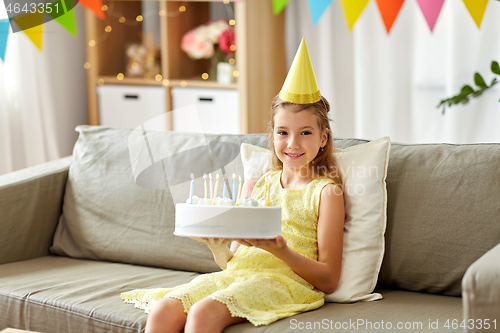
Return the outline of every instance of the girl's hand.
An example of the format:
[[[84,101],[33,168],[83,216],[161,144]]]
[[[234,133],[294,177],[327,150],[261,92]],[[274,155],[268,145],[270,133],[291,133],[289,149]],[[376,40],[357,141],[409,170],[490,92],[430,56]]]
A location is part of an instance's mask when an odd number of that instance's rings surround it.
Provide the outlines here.
[[[233,252],[228,248],[227,244],[232,241],[232,239],[218,238],[208,238],[192,237],[188,237],[195,240],[206,244],[210,249],[212,251],[215,262],[224,270],[227,266],[227,262],[232,258]]]
[[[285,239],[280,235],[273,239],[249,239],[239,240],[237,241],[246,246],[254,246],[260,248],[269,252],[275,255],[287,249],[287,243]]]

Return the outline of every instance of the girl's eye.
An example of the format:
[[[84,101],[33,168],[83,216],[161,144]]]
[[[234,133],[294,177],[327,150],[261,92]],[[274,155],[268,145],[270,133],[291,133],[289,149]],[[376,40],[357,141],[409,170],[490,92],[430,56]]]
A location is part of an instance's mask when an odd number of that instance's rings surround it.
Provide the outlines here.
[[[280,135],[285,135],[288,134],[284,131],[278,131],[277,134]]]
[[[308,131],[305,131],[301,133],[304,135],[309,135],[312,133]]]

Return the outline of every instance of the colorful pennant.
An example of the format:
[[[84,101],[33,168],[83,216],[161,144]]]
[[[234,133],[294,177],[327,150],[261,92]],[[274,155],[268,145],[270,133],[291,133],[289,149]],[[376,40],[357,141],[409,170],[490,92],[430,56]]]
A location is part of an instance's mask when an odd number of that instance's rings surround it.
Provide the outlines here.
[[[76,18],[74,8],[68,11],[65,2],[62,0],[60,0],[56,3],[60,4],[59,8],[63,8],[65,13],[66,14],[60,15],[58,15],[54,13],[49,15],[53,17],[58,23],[75,37],[77,37],[77,33]]]
[[[348,27],[349,31],[352,31],[354,25],[366,6],[370,0],[341,0],[341,2]]]
[[[476,24],[479,29],[484,15],[488,1],[489,0],[463,0],[464,3],[471,16]]]
[[[394,23],[394,22],[398,15],[405,0],[376,0],[377,5],[379,9],[380,14],[384,23],[387,33],[389,33]]]
[[[14,17],[13,20],[19,27],[30,39],[41,52],[42,48],[43,27],[44,19],[44,13],[41,13],[37,12],[30,14],[17,17]]]
[[[316,25],[323,14],[333,1],[334,0],[308,0],[313,25]]]
[[[272,0],[273,14],[275,15],[279,15],[284,9],[290,0]]]
[[[436,22],[445,0],[417,0],[417,2],[424,16],[431,31],[432,32]]]
[[[3,62],[5,58],[5,56],[7,43],[10,26],[10,22],[9,19],[3,19],[5,20],[0,20],[0,58]]]
[[[79,0],[79,2],[78,3],[94,12],[99,19],[103,20],[105,19],[105,14],[102,9],[102,0]]]

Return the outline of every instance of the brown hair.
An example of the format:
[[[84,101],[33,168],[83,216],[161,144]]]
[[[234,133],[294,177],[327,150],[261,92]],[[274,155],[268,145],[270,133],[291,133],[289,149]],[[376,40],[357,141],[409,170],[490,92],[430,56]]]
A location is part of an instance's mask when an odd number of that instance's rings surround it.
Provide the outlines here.
[[[327,100],[322,96],[318,102],[307,104],[297,104],[285,101],[277,96],[272,100],[270,121],[268,128],[268,145],[273,154],[273,170],[283,170],[283,164],[276,155],[274,147],[274,118],[280,107],[293,112],[299,112],[307,109],[317,116],[319,126],[322,133],[326,130],[327,137],[327,141],[323,149],[319,151],[317,155],[312,162],[312,178],[323,177],[331,178],[337,185],[342,185],[342,179],[336,158],[333,152],[335,148],[335,144],[330,126],[330,120],[328,116],[330,106]]]

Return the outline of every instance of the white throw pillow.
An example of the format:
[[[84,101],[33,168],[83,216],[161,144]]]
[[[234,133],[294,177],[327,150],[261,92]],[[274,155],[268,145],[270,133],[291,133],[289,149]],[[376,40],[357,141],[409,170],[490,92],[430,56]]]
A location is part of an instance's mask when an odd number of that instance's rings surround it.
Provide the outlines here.
[[[341,272],[339,283],[335,292],[324,296],[327,302],[336,302],[347,303],[359,301],[371,301],[381,299],[383,295],[373,292],[376,285],[384,253],[384,236],[386,228],[387,214],[387,203],[386,178],[390,147],[390,141],[388,137],[384,137],[377,140],[343,149],[336,149],[334,153],[337,158],[339,168],[343,178],[343,185],[346,214],[343,243],[343,256]],[[269,150],[256,146],[243,143],[241,147],[241,154],[244,170],[245,179],[254,178],[265,173],[271,165],[272,154]]]

